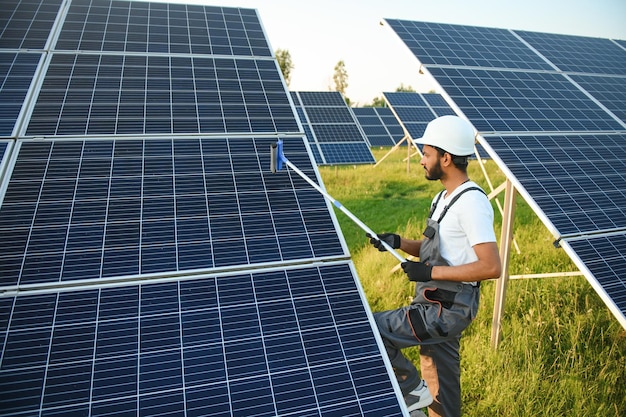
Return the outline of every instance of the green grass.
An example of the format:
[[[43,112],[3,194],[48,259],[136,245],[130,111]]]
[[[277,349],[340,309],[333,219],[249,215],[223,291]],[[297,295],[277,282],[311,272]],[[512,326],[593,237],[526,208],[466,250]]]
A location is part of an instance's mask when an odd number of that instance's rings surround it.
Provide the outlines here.
[[[550,278],[510,280],[507,291],[501,341],[497,350],[491,347],[491,336],[495,281],[483,283],[480,310],[477,320],[465,331],[461,346],[464,416],[626,416],[626,333],[583,276]],[[376,232],[396,232],[406,236],[420,237],[431,199],[442,188],[440,183],[425,180],[418,158],[413,159],[407,173],[406,152],[398,149],[377,167],[370,165],[332,167],[319,167],[328,192]],[[339,223],[345,237],[370,306],[373,311],[393,308],[411,302],[412,286],[401,271],[393,270],[397,263],[393,256],[379,252],[370,246],[362,230],[342,213],[336,209]],[[554,238],[519,195],[516,200],[514,236],[521,252],[512,251],[510,275],[555,272],[577,271],[564,251],[553,246]],[[469,176],[489,192],[488,185],[477,160],[470,163]],[[505,178],[491,160],[485,166],[493,185],[498,186]],[[500,237],[501,215],[494,202],[496,217],[496,236]],[[406,353],[418,364],[419,356],[417,348],[411,348]],[[378,161],[387,153],[388,149],[373,151]]]

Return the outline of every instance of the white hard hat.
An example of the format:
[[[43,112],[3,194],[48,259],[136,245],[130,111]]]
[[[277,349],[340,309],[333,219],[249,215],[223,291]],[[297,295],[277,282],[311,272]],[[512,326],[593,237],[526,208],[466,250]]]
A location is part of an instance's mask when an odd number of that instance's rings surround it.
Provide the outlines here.
[[[445,115],[437,118],[429,122],[422,137],[414,141],[415,143],[428,145],[438,147],[451,154],[457,156],[467,156],[474,153],[475,130],[469,122],[457,116],[451,115]]]

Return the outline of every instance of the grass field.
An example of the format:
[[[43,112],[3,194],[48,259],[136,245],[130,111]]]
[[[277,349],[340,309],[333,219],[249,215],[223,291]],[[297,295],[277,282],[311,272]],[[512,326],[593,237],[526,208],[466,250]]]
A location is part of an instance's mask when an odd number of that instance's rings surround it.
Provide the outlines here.
[[[579,416],[626,416],[626,333],[583,276],[511,280],[508,285],[501,341],[497,350],[492,348],[490,339],[495,287],[493,280],[482,284],[481,306],[478,317],[464,334],[461,345],[464,416]],[[418,158],[414,158],[409,167],[402,160],[406,155],[406,149],[394,151],[377,167],[370,165],[319,167],[328,192],[376,232],[393,232],[416,238],[420,236],[431,199],[442,188],[440,183],[425,180]],[[392,272],[397,263],[393,256],[379,252],[370,246],[361,229],[337,209],[337,216],[372,311],[394,308],[410,302],[413,288],[402,272]],[[514,238],[521,251],[511,254],[510,275],[576,271],[575,267],[564,251],[553,247],[553,237],[519,195],[515,213]],[[473,160],[470,164],[469,176],[488,192],[489,188],[478,162]],[[493,185],[498,186],[505,178],[493,162],[488,161],[485,166]],[[494,202],[496,217],[496,237],[500,237],[501,215]],[[417,364],[419,351],[414,347],[407,352]],[[380,160],[389,149],[374,150],[376,160]]]

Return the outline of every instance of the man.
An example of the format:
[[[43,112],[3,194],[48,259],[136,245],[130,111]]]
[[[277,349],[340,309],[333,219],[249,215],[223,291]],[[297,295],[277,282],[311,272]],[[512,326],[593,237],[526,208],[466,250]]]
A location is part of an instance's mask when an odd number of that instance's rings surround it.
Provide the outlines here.
[[[394,248],[419,257],[419,262],[407,261],[401,265],[409,280],[416,282],[415,297],[410,305],[393,310],[381,312],[374,315],[409,411],[429,406],[429,416],[457,417],[461,415],[460,371],[459,345],[461,333],[475,317],[478,309],[480,281],[500,277],[501,265],[493,225],[494,213],[487,196],[476,184],[470,181],[467,172],[468,156],[473,154],[475,133],[470,123],[458,116],[442,116],[428,123],[424,136],[415,142],[424,146],[421,162],[428,180],[439,180],[445,189],[434,198],[422,240],[413,240],[389,233],[378,234],[377,238],[370,237],[370,242],[381,251],[385,250],[381,239]],[[401,354],[401,349],[420,344],[422,377],[412,363]]]

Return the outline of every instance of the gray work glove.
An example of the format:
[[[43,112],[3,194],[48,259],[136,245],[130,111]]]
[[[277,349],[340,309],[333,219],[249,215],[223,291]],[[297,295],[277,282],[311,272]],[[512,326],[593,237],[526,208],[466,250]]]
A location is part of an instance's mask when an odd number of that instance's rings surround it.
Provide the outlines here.
[[[388,245],[394,249],[399,249],[401,244],[401,238],[398,234],[387,233],[377,234],[377,239],[368,234],[366,234],[370,239],[370,243],[381,252],[386,251],[386,249],[380,241],[385,241]]]

